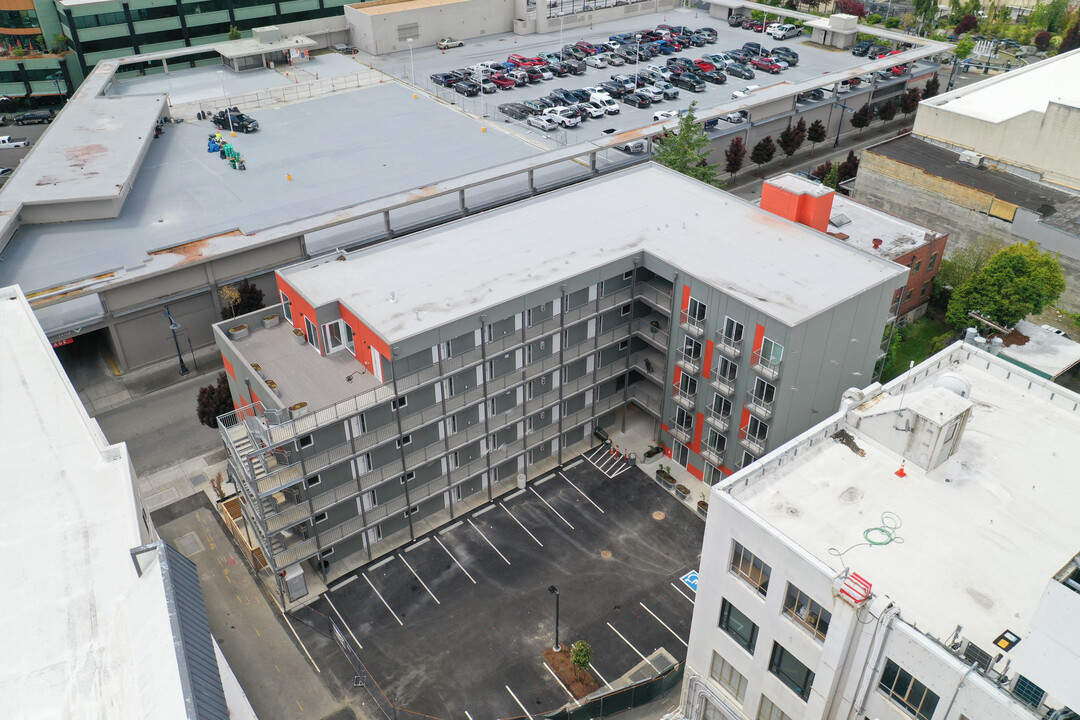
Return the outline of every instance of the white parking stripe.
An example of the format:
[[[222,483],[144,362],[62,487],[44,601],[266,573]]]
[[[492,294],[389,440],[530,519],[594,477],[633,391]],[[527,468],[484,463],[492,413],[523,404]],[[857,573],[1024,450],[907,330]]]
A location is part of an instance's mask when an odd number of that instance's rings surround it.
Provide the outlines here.
[[[629,464],[618,471],[610,475],[609,474],[609,478],[613,478],[623,473],[630,469],[630,468]]]
[[[404,624],[385,600],[381,594],[371,581],[363,572],[362,575],[369,585],[379,598],[387,609],[398,623],[402,627]]]
[[[472,716],[470,715],[468,711],[465,711],[465,714],[468,719],[469,720],[473,720]]]
[[[579,459],[565,466],[565,469],[571,469],[576,466],[580,464],[583,460]]]
[[[541,496],[536,491],[533,487],[529,489],[555,514],[566,524],[573,530],[574,526],[570,523],[557,511]]]
[[[504,686],[508,692],[514,700],[519,706],[525,714],[531,720],[533,716],[532,716],[509,687],[507,684]]]
[[[610,684],[600,673],[595,667],[594,665],[590,663],[589,667],[610,690],[614,689]]]
[[[555,476],[552,475],[548,475],[533,483],[534,486],[538,486],[550,480]]]
[[[323,594],[328,603],[340,620],[359,649],[362,651],[363,647],[356,637],[344,618],[333,603],[328,592]]]
[[[409,552],[423,545],[429,541],[428,536],[422,539],[405,548],[404,552]]]
[[[483,514],[493,509],[494,509],[494,505],[487,505],[474,513],[473,517],[478,517]]]
[[[439,531],[439,535],[444,535],[462,525],[463,525],[463,521],[460,520],[455,523]]]
[[[654,670],[658,670],[654,664],[645,656],[616,629],[608,621],[607,625],[611,629],[643,660],[647,662]]]
[[[317,672],[321,673],[321,671],[310,654],[289,620],[287,614],[282,613],[282,616],[289,627],[292,633],[304,651],[305,654]]]
[[[385,557],[385,560],[380,561],[374,565],[369,568],[371,570],[375,570],[380,568],[392,561],[394,559],[392,555]]]
[[[356,575],[351,575],[346,579],[338,583],[331,588],[331,590],[338,590],[344,587],[350,583],[358,579]]]
[[[571,699],[576,705],[580,706],[580,703],[573,695],[559,677],[555,673],[547,662],[543,662],[543,665],[564,690]]]
[[[595,507],[602,513],[606,514],[604,510],[586,494],[574,483],[561,472],[559,472],[559,476],[561,477]]]
[[[408,569],[420,583],[437,604],[442,604],[422,579],[415,571],[402,554],[399,553],[398,556]]]
[[[686,641],[674,631],[665,623],[643,603],[639,602],[639,604],[644,609],[666,629],[680,641],[684,646],[689,647]]]
[[[436,536],[435,540],[465,574],[474,585],[477,584],[475,580],[461,564],[457,559]]]
[[[500,503],[500,507],[505,510],[509,516],[537,543],[541,547],[543,547],[543,543],[538,540],[509,510],[504,504]]]
[[[669,583],[677,592],[694,605],[695,601],[687,595],[677,586],[673,583]]]
[[[498,549],[483,533],[470,519],[468,522],[492,548],[506,563],[507,565],[511,565],[510,561],[501,553]]]

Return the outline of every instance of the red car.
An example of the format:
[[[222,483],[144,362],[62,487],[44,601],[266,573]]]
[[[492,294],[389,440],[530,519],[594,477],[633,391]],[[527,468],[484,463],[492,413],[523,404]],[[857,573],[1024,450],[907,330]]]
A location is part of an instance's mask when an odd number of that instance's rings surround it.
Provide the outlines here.
[[[540,67],[546,65],[546,63],[543,59],[536,57],[527,58],[518,54],[512,54],[508,56],[507,61],[519,67]]]
[[[747,29],[756,32],[763,32],[764,28],[764,24],[760,21],[751,19],[747,19],[742,25],[743,29]]]
[[[592,44],[586,41],[578,41],[575,45],[583,51],[589,55],[594,55],[599,52],[599,48]]]
[[[698,59],[693,62],[703,71],[712,71],[716,69],[715,65],[706,61],[702,59]]]
[[[755,68],[775,74],[779,74],[782,70],[781,66],[770,58],[759,57],[751,59],[751,65]]]
[[[492,74],[489,79],[498,87],[502,89],[511,89],[516,86],[516,82],[512,79],[501,74]]]

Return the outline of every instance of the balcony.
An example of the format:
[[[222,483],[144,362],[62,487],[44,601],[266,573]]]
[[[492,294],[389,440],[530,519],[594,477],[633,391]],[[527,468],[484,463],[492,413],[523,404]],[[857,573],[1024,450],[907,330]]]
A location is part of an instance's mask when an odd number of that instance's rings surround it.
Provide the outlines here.
[[[680,388],[676,388],[673,398],[675,402],[687,409],[692,410],[694,409],[696,402],[696,392],[689,392],[685,391]]]
[[[699,374],[701,367],[701,361],[700,357],[696,357],[681,350],[676,353],[676,362],[686,371],[692,374]]]
[[[686,311],[682,311],[680,317],[680,327],[684,329],[687,333],[695,337],[703,337],[705,330],[704,319],[698,319],[692,316]]]
[[[774,402],[766,400],[753,394],[753,392],[746,392],[746,407],[752,411],[756,415],[762,419],[769,419],[772,415]]]
[[[650,305],[666,314],[670,313],[672,299],[670,287],[666,288],[662,288],[649,282],[638,283],[635,287],[637,297],[645,301]]]
[[[747,426],[740,429],[738,438],[741,445],[754,454],[759,456],[765,453],[766,438],[756,436],[750,434]]]
[[[708,373],[707,378],[710,385],[722,394],[730,398],[735,393],[735,384],[736,378],[724,376],[713,370]]]
[[[666,351],[669,339],[669,334],[666,328],[667,320],[662,315],[655,314],[634,320],[633,325],[633,332],[641,337],[655,347],[662,350]]]
[[[727,432],[730,426],[730,415],[721,415],[711,410],[705,417],[705,421],[718,431],[722,433]]]
[[[669,421],[669,430],[672,436],[684,443],[688,443],[692,442],[693,436],[693,429],[692,425],[688,427],[682,427],[678,425],[675,419],[671,418]]]
[[[648,383],[638,382],[629,386],[629,393],[630,399],[634,401],[643,409],[655,416],[659,417],[662,407],[662,398],[660,392]]]
[[[651,350],[642,350],[631,355],[631,366],[656,382],[663,383],[663,379],[666,367],[664,354]]]
[[[723,354],[733,359],[741,356],[743,342],[741,338],[736,340],[717,331],[716,336],[715,347]]]
[[[754,370],[767,379],[774,380],[778,379],[780,375],[782,362],[780,361],[774,361],[764,358],[759,351],[755,351],[752,356],[751,365]]]
[[[701,449],[701,457],[718,468],[724,464],[724,453],[714,448],[703,445]]]

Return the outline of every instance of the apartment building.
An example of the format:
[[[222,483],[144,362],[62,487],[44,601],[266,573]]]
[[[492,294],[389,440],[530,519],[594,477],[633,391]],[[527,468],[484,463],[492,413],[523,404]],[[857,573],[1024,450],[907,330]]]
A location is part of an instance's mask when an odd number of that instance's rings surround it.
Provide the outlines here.
[[[688,718],[781,720],[906,719],[1065,720],[1080,703],[1080,559],[1071,514],[1080,498],[1073,476],[1078,457],[1074,440],[1080,428],[1080,396],[971,344],[958,342],[890,383],[846,392],[839,412],[712,489],[688,656],[682,713]]]
[[[948,234],[934,231],[901,217],[878,210],[839,194],[822,184],[792,173],[785,173],[764,181],[760,203],[762,209],[825,232],[850,245],[907,267],[909,271],[907,286],[896,294],[898,324],[903,325],[924,315],[933,290],[933,284],[946,251]]]
[[[344,556],[364,563],[571,458],[595,430],[625,422],[630,406],[652,418],[653,436],[665,442],[672,462],[713,483],[807,428],[860,377],[869,377],[881,352],[880,339],[908,270],[651,163],[489,212],[379,247],[307,262],[276,272],[282,305],[215,326],[237,411],[221,418],[222,433],[252,538],[275,573],[296,577],[304,560],[323,570]],[[555,229],[552,217],[573,224],[574,233]]]

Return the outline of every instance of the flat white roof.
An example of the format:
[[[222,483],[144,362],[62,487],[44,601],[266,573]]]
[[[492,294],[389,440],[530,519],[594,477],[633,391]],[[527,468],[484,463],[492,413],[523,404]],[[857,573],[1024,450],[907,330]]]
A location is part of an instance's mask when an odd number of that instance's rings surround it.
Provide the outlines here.
[[[753,204],[658,165],[650,163],[432,230],[393,244],[349,254],[346,261],[299,266],[281,271],[291,285],[316,307],[340,300],[389,343],[428,331],[643,250],[670,263],[791,327],[871,287],[908,271],[883,259],[853,251],[838,240],[761,210]]]
[[[923,102],[945,111],[988,122],[997,123],[1031,111],[1044,113],[1051,101],[1075,108],[1080,108],[1080,83],[1075,82],[1075,78],[1080,77],[1080,49],[1065,54],[1037,62],[1031,65],[941,95]]]
[[[841,426],[865,453],[862,457],[845,443],[820,440],[821,425],[762,460],[762,472],[744,471],[750,480],[744,488],[739,474],[730,481],[733,497],[839,574],[846,566],[872,583],[875,594],[888,596],[899,603],[903,619],[943,641],[961,624],[965,638],[990,653],[995,639],[1006,629],[1024,637],[1048,582],[1080,549],[1074,517],[1080,502],[1080,485],[1075,480],[1080,457],[1080,396],[960,342],[918,367],[904,397],[900,386],[906,375],[890,383],[886,391],[848,414]],[[908,461],[904,478],[896,475],[905,457],[884,445],[891,439],[903,443],[891,413],[898,405],[947,418],[958,413],[969,400],[974,404],[956,454],[929,472]],[[893,513],[901,524],[890,531],[900,540],[877,546],[868,546],[863,533],[887,524],[882,514]],[[971,386],[968,401],[933,385],[945,372],[959,376]],[[855,416],[878,414],[876,430],[864,432],[853,426]],[[807,440],[813,434],[820,438],[810,447]],[[842,561],[829,550],[844,552]]]
[[[1006,344],[1002,349],[1002,354],[1039,372],[1050,378],[1055,378],[1080,362],[1080,344],[1068,338],[1060,336],[1037,325],[1021,320],[1014,329],[1027,338],[1024,344]]]
[[[0,414],[0,432],[5,449],[0,458],[5,494],[0,516],[0,552],[7,581],[0,607],[0,633],[9,651],[0,680],[0,706],[5,717],[122,718],[187,717],[172,629],[158,559],[143,557],[143,576],[138,576],[129,551],[141,545],[139,510],[133,491],[133,474],[125,445],[109,445],[96,422],[88,416],[18,287],[0,288],[0,322],[5,339],[0,345],[0,393],[5,411]]]

